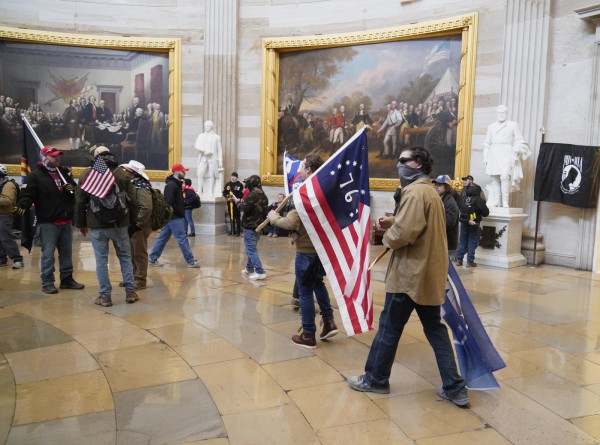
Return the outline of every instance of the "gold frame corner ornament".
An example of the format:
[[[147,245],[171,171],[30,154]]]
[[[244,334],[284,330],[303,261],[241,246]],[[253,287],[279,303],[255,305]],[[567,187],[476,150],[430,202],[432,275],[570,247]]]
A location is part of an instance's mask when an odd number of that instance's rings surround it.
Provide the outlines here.
[[[168,53],[169,59],[168,85],[169,115],[169,136],[168,149],[169,165],[180,162],[181,158],[181,150],[175,147],[181,147],[181,52],[182,40],[178,38],[115,37],[111,36],[78,34],[14,28],[0,26],[0,40],[13,42],[60,45],[121,50],[132,50]],[[168,174],[169,170],[145,170],[152,181],[163,181]],[[20,176],[20,165],[7,165],[10,175]],[[72,173],[78,178],[85,167],[74,167]]]
[[[261,135],[261,147],[260,170],[263,185],[278,186],[283,185],[283,175],[277,175],[277,153],[275,149],[277,138],[277,126],[272,123],[277,121],[279,77],[279,54],[285,52],[367,44],[460,34],[462,38],[459,89],[458,93],[459,117],[457,125],[455,167],[454,177],[460,178],[469,173],[474,102],[475,70],[477,38],[478,13],[473,13],[439,20],[383,29],[326,35],[271,38],[264,38],[262,52]],[[386,178],[370,178],[370,190],[381,190],[394,191],[400,182],[396,179]]]

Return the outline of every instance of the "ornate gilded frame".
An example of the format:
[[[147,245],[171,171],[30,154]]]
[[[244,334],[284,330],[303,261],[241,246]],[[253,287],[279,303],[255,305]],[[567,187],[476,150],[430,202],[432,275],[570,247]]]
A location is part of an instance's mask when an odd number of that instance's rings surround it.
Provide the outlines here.
[[[47,44],[122,50],[135,50],[168,53],[169,61],[168,89],[169,103],[169,136],[168,147],[169,165],[180,162],[181,156],[181,38],[153,38],[119,37],[51,32],[21,29],[16,28],[0,27],[0,40],[26,43]],[[145,170],[151,180],[162,181],[169,172],[165,170]],[[20,165],[8,165],[9,175],[20,175]],[[84,168],[73,168],[74,177],[79,177]]]
[[[285,52],[377,43],[452,35],[462,35],[458,104],[457,135],[455,165],[455,178],[460,178],[469,173],[470,161],[477,34],[478,13],[464,15],[435,21],[370,31],[325,35],[299,37],[269,38],[263,39],[263,58],[261,114],[261,171],[262,183],[266,185],[283,186],[283,175],[277,175],[277,136],[279,76],[279,54]],[[372,190],[395,190],[399,183],[398,179],[382,178],[370,178],[370,186]]]

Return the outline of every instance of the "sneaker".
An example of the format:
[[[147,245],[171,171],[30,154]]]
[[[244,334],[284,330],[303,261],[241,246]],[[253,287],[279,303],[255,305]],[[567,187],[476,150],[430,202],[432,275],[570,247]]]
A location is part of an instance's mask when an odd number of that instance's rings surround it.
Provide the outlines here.
[[[126,303],[129,304],[135,303],[135,302],[139,300],[139,298],[137,294],[134,290],[127,290],[126,293]]]
[[[266,236],[269,237],[273,237],[273,235],[274,234],[270,233]]]
[[[332,337],[339,333],[339,332],[335,323],[333,319],[327,320],[323,320],[322,318],[323,329],[319,337],[321,341]]]
[[[86,286],[85,285],[75,281],[72,277],[68,277],[67,279],[61,280],[60,289],[69,289],[78,290],[82,289]]]
[[[251,272],[246,269],[244,269],[241,271],[242,275],[247,276],[249,276],[255,273],[253,272]]]
[[[457,260],[456,262],[455,260],[455,265],[457,266],[461,266],[463,265],[463,261],[461,260]]]
[[[108,296],[104,295],[99,295],[94,302],[94,304],[99,305],[103,307],[109,307],[113,305],[112,302],[111,297],[109,294]]]
[[[162,267],[163,265],[163,264],[158,262],[158,259],[155,259],[153,260],[149,258],[149,263],[151,266],[158,267]]]
[[[468,268],[477,267],[477,264],[474,262],[467,262],[466,267]]]
[[[436,392],[442,399],[452,401],[456,405],[462,407],[467,406],[470,402],[469,403],[468,393],[466,387],[461,388],[460,390],[452,394],[448,394],[441,386],[436,387]]]
[[[198,260],[194,260],[193,262],[187,264],[187,267],[190,268],[200,268],[201,265],[199,261]]]
[[[58,289],[53,285],[55,284],[47,284],[42,287],[42,291],[47,294],[56,294],[58,293]]]
[[[347,382],[351,389],[362,392],[371,392],[381,394],[389,394],[390,390],[389,385],[387,387],[379,388],[371,386],[365,379],[364,375],[359,376],[352,376],[347,378]]]
[[[24,267],[24,265],[23,261],[14,261],[13,264],[12,269],[20,269]]]
[[[266,278],[266,273],[261,273],[253,272],[248,278],[251,280],[262,280]]]
[[[296,308],[300,308],[300,303],[298,298],[292,298],[290,303],[292,307]]]
[[[195,233],[191,233],[186,236],[190,237],[195,237],[196,236]]]
[[[292,343],[300,347],[308,349],[316,349],[316,344],[315,333],[310,334],[302,332],[300,335],[294,335],[291,340]]]
[[[277,238],[279,236],[277,234],[273,234],[272,236],[273,238]]]

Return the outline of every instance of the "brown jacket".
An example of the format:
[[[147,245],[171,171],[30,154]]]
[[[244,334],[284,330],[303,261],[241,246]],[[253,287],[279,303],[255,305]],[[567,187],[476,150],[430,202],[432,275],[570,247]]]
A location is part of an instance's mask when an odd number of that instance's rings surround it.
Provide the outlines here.
[[[0,214],[13,214],[15,208],[17,197],[17,187],[11,180],[7,180],[2,189],[0,196]]]
[[[386,218],[382,226],[389,227],[383,238],[383,244],[393,250],[386,276],[386,293],[406,293],[418,305],[440,305],[444,302],[448,263],[447,244],[445,222],[445,211],[442,201],[436,192],[430,179],[424,178],[415,181],[404,188],[398,212],[395,217]]]
[[[152,192],[147,188],[140,188],[134,187],[138,209],[137,220],[137,226],[141,228],[147,228],[151,227],[150,218],[153,209],[152,202]]]
[[[279,215],[271,221],[271,224],[283,229],[291,231],[297,231],[298,237],[295,243],[296,245],[297,252],[302,253],[317,253],[304,226],[296,210],[292,208],[285,217],[279,216]]]

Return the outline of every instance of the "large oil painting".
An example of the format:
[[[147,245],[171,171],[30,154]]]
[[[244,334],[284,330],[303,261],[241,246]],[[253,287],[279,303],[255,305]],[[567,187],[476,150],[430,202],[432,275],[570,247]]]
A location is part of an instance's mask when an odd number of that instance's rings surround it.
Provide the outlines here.
[[[268,75],[265,89],[268,99],[271,93],[275,100],[264,100],[267,109],[276,103],[272,139],[265,137],[265,147],[272,146],[272,151],[263,154],[272,157],[271,171],[262,171],[267,183],[282,174],[282,159],[285,151],[300,159],[312,152],[318,153],[325,159],[337,150],[359,129],[368,125],[369,170],[374,188],[387,189],[395,184],[397,159],[403,148],[413,145],[423,145],[431,151],[435,160],[432,175],[447,174],[453,177],[464,167],[464,162],[457,162],[457,154],[466,151],[467,131],[465,124],[465,110],[472,111],[472,95],[465,94],[466,59],[464,27],[444,32],[420,33],[418,29],[408,38],[399,38],[382,41],[363,42],[357,34],[357,44],[312,46],[308,50],[299,45],[290,49],[282,41],[276,55],[277,74],[273,93],[270,92]],[[269,124],[262,136],[269,136]],[[320,41],[327,41],[329,36],[323,36]]]
[[[93,149],[100,145],[107,146],[124,162],[134,159],[144,163],[148,170],[156,172],[154,176],[164,177],[160,172],[167,170],[174,157],[175,126],[172,121],[179,118],[179,101],[169,97],[169,87],[175,84],[172,68],[174,61],[169,42],[162,43],[163,49],[157,51],[154,42],[97,38],[95,46],[76,45],[77,37],[72,35],[72,45],[55,44],[35,38],[35,32],[32,39],[0,39],[0,107],[1,117],[0,163],[19,165],[27,122],[43,145],[52,145],[64,152],[62,164],[76,169],[90,165]],[[133,46],[123,48],[124,43]]]

